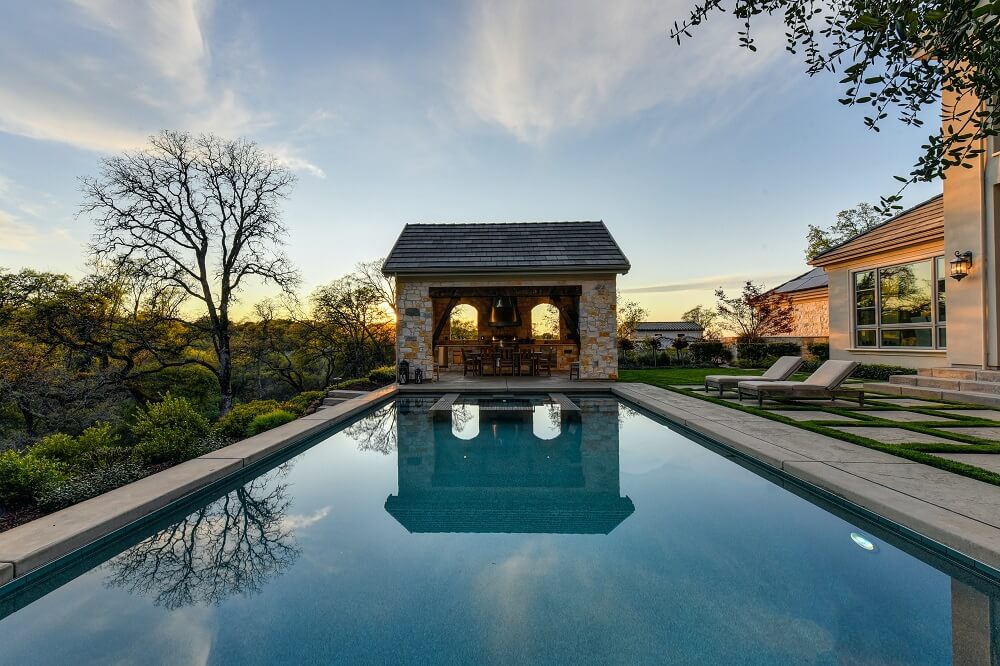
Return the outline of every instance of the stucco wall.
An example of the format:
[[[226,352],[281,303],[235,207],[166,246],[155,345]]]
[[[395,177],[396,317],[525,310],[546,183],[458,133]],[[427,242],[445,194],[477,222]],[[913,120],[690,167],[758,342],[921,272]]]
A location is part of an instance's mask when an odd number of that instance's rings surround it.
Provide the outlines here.
[[[429,293],[431,287],[492,286],[498,287],[519,286],[553,286],[580,285],[582,292],[579,305],[581,379],[616,379],[618,366],[616,332],[617,322],[616,275],[578,277],[566,276],[471,276],[458,279],[445,277],[397,277],[397,306],[399,313],[397,328],[397,359],[410,361],[412,371],[419,366],[427,376],[433,365],[433,335],[435,324],[434,305]]]

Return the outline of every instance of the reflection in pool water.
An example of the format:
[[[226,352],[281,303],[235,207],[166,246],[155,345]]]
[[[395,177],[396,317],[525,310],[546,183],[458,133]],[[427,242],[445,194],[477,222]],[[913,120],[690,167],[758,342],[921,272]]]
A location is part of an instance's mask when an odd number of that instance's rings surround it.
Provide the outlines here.
[[[604,398],[578,398],[581,413],[550,410],[548,405],[468,404],[463,417],[430,414],[431,399],[406,400],[377,410],[262,476],[235,481],[216,495],[84,559],[66,570],[0,598],[3,664],[122,663],[445,662],[991,664],[1000,656],[1000,596],[995,586],[835,508],[808,501],[670,427]]]

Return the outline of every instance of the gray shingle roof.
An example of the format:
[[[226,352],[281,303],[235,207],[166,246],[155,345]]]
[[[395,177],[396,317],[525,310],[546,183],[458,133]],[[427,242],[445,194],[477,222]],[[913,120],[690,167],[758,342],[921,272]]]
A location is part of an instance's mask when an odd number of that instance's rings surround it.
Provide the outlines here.
[[[771,291],[778,293],[788,293],[829,286],[826,272],[823,268],[817,267],[782,284]]]
[[[576,221],[572,222],[425,224],[407,224],[386,259],[382,270],[385,274],[519,271],[524,272],[627,272],[631,265],[602,221]]]
[[[696,323],[687,321],[680,321],[676,322],[643,322],[639,323],[636,330],[640,332],[671,331],[684,331],[699,332],[703,330],[703,327]]]

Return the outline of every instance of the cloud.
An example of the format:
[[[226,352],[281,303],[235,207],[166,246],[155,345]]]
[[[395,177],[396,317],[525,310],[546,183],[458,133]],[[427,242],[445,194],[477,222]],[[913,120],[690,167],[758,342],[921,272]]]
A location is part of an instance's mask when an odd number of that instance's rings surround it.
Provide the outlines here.
[[[325,506],[308,515],[288,515],[282,518],[282,528],[290,530],[304,529],[320,521],[328,516],[330,512],[330,506]]]
[[[130,0],[67,0],[71,8],[56,13],[45,7],[48,3],[20,4],[17,16],[5,21],[0,11],[0,59],[6,64],[0,82],[0,131],[100,152],[116,152],[145,145],[148,136],[166,128],[233,136],[253,134],[275,125],[270,114],[256,105],[243,93],[266,75],[253,52],[254,35],[243,29],[232,44],[217,38],[214,50],[209,30],[216,6],[209,0],[159,0],[141,3]],[[282,144],[276,152],[290,168],[321,176],[323,170],[297,154],[292,147]],[[228,23],[238,23],[238,17],[226,17]]]
[[[737,46],[734,24],[721,14],[696,30],[694,37],[679,47],[669,39],[669,27],[691,9],[690,0],[620,0],[612,3],[604,0],[512,0],[502,3],[480,0],[470,16],[464,68],[459,87],[462,101],[481,120],[502,127],[522,141],[539,143],[560,130],[590,127],[602,121],[614,121],[662,105],[701,104],[716,94],[738,90],[749,91],[782,51],[780,24],[759,31],[758,53],[751,54]],[[731,114],[741,107],[740,96],[733,96]]]
[[[742,286],[747,280],[766,285],[773,285],[786,281],[791,275],[787,273],[776,273],[772,274],[746,274],[717,276],[682,282],[641,287],[624,288],[619,291],[623,293],[668,293]]]

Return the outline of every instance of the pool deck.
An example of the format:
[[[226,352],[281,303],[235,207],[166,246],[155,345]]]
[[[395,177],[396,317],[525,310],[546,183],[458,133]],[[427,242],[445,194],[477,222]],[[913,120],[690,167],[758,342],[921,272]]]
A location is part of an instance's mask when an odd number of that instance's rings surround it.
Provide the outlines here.
[[[791,476],[833,494],[995,569],[1000,569],[1000,487],[672,391],[643,384],[574,380],[558,376],[547,378],[523,377],[443,377],[444,381],[400,386],[392,385],[304,417],[0,534],[0,585],[19,578],[240,471],[246,467],[300,443],[315,434],[344,422],[396,395],[515,392],[612,394]]]

